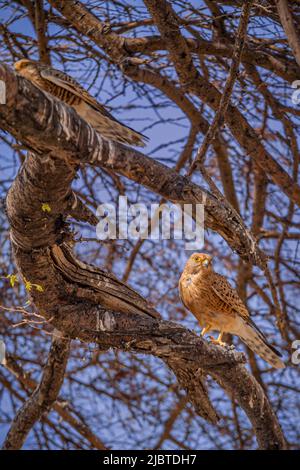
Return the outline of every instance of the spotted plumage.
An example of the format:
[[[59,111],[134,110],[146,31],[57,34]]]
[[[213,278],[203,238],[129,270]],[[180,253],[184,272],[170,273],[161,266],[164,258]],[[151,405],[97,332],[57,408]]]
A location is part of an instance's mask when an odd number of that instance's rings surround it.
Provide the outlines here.
[[[21,75],[29,80],[42,90],[54,96],[75,109],[77,113],[91,125],[98,132],[106,139],[131,145],[144,146],[146,137],[121,123],[114,118],[109,112],[78,83],[70,76],[60,71],[32,60],[23,59],[15,63],[15,70]]]
[[[268,342],[266,337],[258,328],[252,320],[246,307],[236,292],[224,276],[214,272],[212,265],[212,257],[206,254],[196,253],[191,256],[187,262],[179,281],[179,289],[181,298],[185,306],[194,314],[203,330],[201,334],[203,335],[211,330],[216,330],[220,332],[218,339],[213,341],[223,346],[222,339],[223,333],[230,333],[239,336],[243,342],[247,344],[249,348],[255,352],[267,362],[275,368],[281,368],[285,367],[280,357],[280,353],[272,346]]]

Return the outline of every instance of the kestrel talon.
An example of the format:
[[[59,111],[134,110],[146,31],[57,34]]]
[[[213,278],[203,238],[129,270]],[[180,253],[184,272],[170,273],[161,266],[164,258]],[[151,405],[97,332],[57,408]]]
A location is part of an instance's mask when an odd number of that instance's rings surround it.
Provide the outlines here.
[[[270,345],[266,337],[258,328],[252,320],[246,307],[234,288],[230,284],[224,276],[214,272],[212,265],[212,256],[201,253],[195,253],[188,260],[179,281],[179,289],[181,298],[183,303],[194,315],[203,329],[201,335],[205,334],[212,330],[220,331],[218,339],[213,341],[223,346],[222,339],[223,333],[230,333],[239,336],[242,341],[252,350],[272,366],[276,368],[285,368],[284,362],[280,359],[280,354],[274,347]]]
[[[15,70],[22,76],[29,80],[40,89],[54,96],[75,109],[77,113],[93,127],[100,135],[106,139],[130,145],[145,146],[146,137],[121,123],[114,118],[109,112],[78,83],[71,77],[61,71],[55,69],[36,61],[25,59],[17,61],[14,65]]]

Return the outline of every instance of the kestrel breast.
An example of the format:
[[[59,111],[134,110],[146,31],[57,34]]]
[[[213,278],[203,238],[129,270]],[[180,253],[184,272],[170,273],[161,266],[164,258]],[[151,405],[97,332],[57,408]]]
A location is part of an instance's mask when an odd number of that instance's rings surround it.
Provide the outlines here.
[[[230,331],[234,326],[236,319],[236,312],[218,296],[212,288],[208,279],[204,279],[198,276],[192,276],[185,279],[182,284],[183,298],[184,302],[189,310],[194,314],[201,326],[211,325],[212,329],[227,331]]]

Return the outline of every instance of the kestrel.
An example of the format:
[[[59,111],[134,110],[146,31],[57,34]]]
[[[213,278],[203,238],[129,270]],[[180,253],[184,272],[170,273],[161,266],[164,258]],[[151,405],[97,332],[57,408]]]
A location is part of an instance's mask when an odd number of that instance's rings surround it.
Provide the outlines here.
[[[272,346],[268,342],[266,337],[258,328],[252,320],[246,307],[234,288],[230,284],[224,276],[214,272],[212,265],[212,256],[200,253],[194,253],[188,260],[179,281],[179,288],[181,299],[186,308],[192,312],[197,319],[201,327],[203,327],[201,334],[203,336],[211,330],[216,330],[220,332],[217,340],[212,341],[223,346],[222,337],[223,333],[230,333],[239,336],[242,341],[252,350],[272,366],[276,368],[284,368],[285,366],[280,357],[280,353]]]
[[[75,109],[78,114],[106,139],[130,145],[145,146],[146,137],[121,123],[114,118],[109,112],[78,83],[71,77],[63,72],[42,64],[36,61],[25,59],[17,61],[14,65],[15,70],[22,76],[29,80],[40,89],[54,96]]]

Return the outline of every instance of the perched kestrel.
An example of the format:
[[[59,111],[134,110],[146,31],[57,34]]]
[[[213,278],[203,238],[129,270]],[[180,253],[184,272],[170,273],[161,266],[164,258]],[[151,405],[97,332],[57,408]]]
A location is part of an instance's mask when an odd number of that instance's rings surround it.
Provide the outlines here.
[[[202,336],[212,330],[216,330],[220,332],[218,339],[213,341],[218,344],[223,345],[222,338],[223,333],[230,333],[239,336],[244,343],[252,350],[272,366],[276,368],[286,367],[280,358],[280,353],[272,346],[268,342],[266,337],[258,328],[251,319],[248,310],[234,288],[229,283],[224,276],[214,272],[212,265],[212,256],[205,254],[197,253],[192,255],[187,262],[179,281],[179,289],[181,298],[186,308],[194,314],[203,329],[201,333]]]
[[[53,95],[60,100],[74,108],[78,114],[106,139],[131,145],[144,146],[146,137],[121,123],[114,118],[109,112],[78,83],[71,77],[63,72],[42,64],[36,61],[24,59],[18,61],[14,64],[15,70],[21,75],[30,81],[39,88]]]

